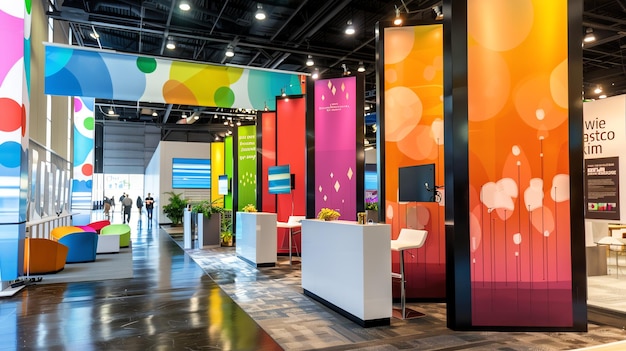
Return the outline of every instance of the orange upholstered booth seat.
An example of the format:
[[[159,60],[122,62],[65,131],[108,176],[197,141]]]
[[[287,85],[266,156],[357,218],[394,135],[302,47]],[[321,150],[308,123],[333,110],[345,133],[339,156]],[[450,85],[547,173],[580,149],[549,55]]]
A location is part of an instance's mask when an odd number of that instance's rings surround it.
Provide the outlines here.
[[[81,232],[85,232],[82,228],[75,226],[60,226],[52,229],[50,233],[50,238],[57,241],[64,236],[71,233]]]
[[[24,257],[24,274],[34,274],[55,273],[64,269],[65,264],[68,251],[68,247],[55,241],[42,238],[26,238],[24,248],[25,248]]]

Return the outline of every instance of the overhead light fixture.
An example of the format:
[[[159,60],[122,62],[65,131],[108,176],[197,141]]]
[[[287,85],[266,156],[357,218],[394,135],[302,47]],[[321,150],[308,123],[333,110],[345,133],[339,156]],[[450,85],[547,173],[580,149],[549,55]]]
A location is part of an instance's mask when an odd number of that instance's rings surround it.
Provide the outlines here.
[[[603,94],[598,96],[599,99],[603,99],[607,98],[607,95]]]
[[[257,10],[255,14],[255,18],[258,20],[262,20],[266,19],[266,15],[264,11],[263,10],[262,4],[258,3],[257,4]]]
[[[352,20],[348,20],[347,22],[347,26],[345,30],[345,34],[350,35],[356,34],[355,33],[355,29],[353,25]]]
[[[98,33],[94,30],[93,31],[89,33],[90,37],[94,39],[98,39],[100,37]]]
[[[220,140],[219,135],[216,135],[215,137],[215,141],[219,141]]]
[[[241,126],[241,121],[237,121],[236,124],[237,126]]]
[[[110,107],[108,111],[108,115],[114,115],[115,113],[114,109],[112,108],[114,107]]]
[[[435,14],[435,20],[442,20],[443,18],[443,14],[442,10],[440,6],[435,6],[432,8]]]
[[[348,69],[346,64],[344,63],[342,64],[341,65],[341,66],[343,70],[343,75],[346,76],[350,75],[351,73]]]
[[[223,124],[226,125],[230,124],[229,123],[229,122],[225,120]]]
[[[175,41],[170,38],[167,40],[166,47],[166,48],[170,50],[174,50],[176,47]]]
[[[360,61],[359,64],[357,71],[360,72],[364,72],[366,70],[364,65],[362,61]]]
[[[314,72],[312,74],[312,78],[314,79],[318,79],[319,77],[319,72],[318,68],[315,68]]]
[[[152,115],[153,117],[157,117],[158,115],[158,113],[154,110],[152,113]]]
[[[229,44],[225,52],[225,56],[228,57],[233,57],[235,55],[233,47],[230,45]]]
[[[264,111],[268,111],[269,109],[265,100],[264,107]]]
[[[314,65],[314,62],[311,55],[308,55],[306,63],[307,67],[308,65],[309,67]]]
[[[281,96],[283,97],[287,96],[286,95],[285,89],[281,89]]]
[[[594,93],[599,94],[602,92],[602,89],[599,85],[598,87],[594,89]]]
[[[179,4],[179,9],[183,11],[189,11],[191,8],[190,4],[186,1],[181,1]]]
[[[584,37],[583,41],[586,43],[594,42],[596,39],[595,35],[593,32],[593,28],[588,27],[586,30],[586,34]]]
[[[394,25],[401,25],[403,21],[402,17],[400,15],[400,10],[397,6],[395,9],[395,18],[393,22]]]
[[[183,119],[187,118],[187,115],[184,111],[181,116],[182,119],[183,117]]]

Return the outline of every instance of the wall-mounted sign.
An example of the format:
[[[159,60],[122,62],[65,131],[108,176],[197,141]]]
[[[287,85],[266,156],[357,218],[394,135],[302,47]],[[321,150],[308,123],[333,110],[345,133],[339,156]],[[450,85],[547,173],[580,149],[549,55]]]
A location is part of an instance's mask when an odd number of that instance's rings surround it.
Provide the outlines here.
[[[609,158],[585,159],[586,183],[585,181],[586,218],[593,219],[599,219],[620,220],[619,197],[619,157],[607,157]]]

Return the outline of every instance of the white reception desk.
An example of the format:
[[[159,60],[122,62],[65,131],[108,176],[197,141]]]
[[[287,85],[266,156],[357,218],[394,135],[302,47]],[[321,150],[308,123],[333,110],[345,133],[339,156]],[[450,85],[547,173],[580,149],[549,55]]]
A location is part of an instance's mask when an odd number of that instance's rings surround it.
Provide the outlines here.
[[[277,259],[277,215],[274,213],[250,212],[236,212],[236,253],[238,257],[249,263],[258,267],[270,267],[275,266]]]
[[[304,294],[313,298],[362,326],[367,327],[389,325],[392,312],[391,249],[391,227],[387,224],[360,224],[348,221],[324,221],[311,219],[302,221],[302,285]]]

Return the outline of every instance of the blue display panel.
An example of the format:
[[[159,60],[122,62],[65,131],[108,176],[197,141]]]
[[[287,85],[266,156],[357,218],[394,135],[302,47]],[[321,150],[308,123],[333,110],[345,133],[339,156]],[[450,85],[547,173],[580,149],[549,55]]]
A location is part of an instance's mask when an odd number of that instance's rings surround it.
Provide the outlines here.
[[[280,166],[273,166],[268,168],[268,172],[269,194],[287,194],[291,192],[291,184],[290,165],[282,165]]]
[[[172,158],[172,188],[178,189],[182,188],[211,189],[211,168],[210,159]]]
[[[364,186],[365,190],[377,190],[378,188],[378,175],[377,171],[376,166],[375,164],[366,164],[365,167],[364,182]]]

